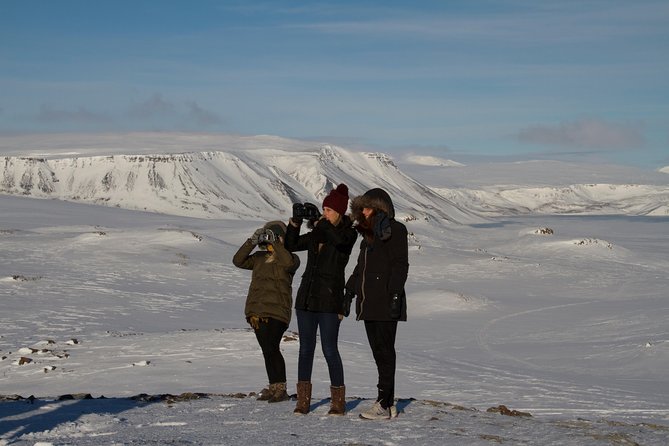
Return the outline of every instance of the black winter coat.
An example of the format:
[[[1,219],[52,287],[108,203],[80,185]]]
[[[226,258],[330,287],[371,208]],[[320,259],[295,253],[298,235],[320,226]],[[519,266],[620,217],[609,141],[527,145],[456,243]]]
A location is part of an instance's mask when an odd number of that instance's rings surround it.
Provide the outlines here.
[[[402,312],[399,320],[407,321],[406,298],[404,286],[407,279],[409,267],[408,258],[408,245],[407,230],[404,224],[391,219],[390,222],[391,238],[382,241],[379,237],[374,237],[370,242],[365,237],[361,243],[357,264],[346,285],[347,289],[357,295],[356,306],[357,320],[380,321],[392,321],[390,311],[392,295],[397,294],[402,296]]]
[[[294,252],[307,250],[307,262],[295,300],[295,308],[300,310],[344,314],[345,269],[358,234],[352,227],[352,222],[349,217],[345,215],[336,227],[324,219],[320,220],[314,229],[306,234],[300,235],[300,227],[296,227],[289,223],[287,227],[285,246],[289,251]]]

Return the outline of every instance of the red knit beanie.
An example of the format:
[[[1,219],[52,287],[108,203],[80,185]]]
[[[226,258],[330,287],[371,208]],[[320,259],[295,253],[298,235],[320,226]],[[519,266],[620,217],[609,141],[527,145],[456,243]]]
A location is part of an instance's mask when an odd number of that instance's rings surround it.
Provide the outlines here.
[[[331,190],[329,194],[325,198],[323,202],[323,208],[328,207],[332,209],[341,215],[345,215],[348,208],[348,202],[349,198],[348,193],[348,188],[344,183],[337,185],[336,189]]]

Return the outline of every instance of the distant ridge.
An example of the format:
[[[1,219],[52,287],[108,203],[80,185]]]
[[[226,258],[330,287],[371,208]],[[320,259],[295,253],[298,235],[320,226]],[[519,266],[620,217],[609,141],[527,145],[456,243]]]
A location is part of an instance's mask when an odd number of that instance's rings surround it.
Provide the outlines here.
[[[288,218],[293,202],[310,201],[320,205],[325,195],[341,181],[349,185],[351,197],[375,187],[385,188],[393,196],[399,219],[469,224],[484,222],[490,217],[531,214],[634,215],[669,216],[669,186],[665,180],[669,166],[649,174],[619,166],[597,166],[596,170],[586,164],[535,161],[465,165],[432,156],[408,155],[399,165],[388,154],[377,152],[357,152],[333,145],[267,135],[245,136],[226,134],[152,133],[108,134],[65,134],[0,136],[0,159],[0,194],[63,200],[197,218],[242,219]]]
[[[462,208],[401,172],[388,155],[381,153],[354,153],[339,147],[323,144],[311,150],[290,151],[266,148],[250,150],[212,151],[182,153],[120,154],[105,156],[60,157],[54,159],[12,156],[4,158],[0,178],[0,193],[38,198],[49,198],[201,218],[225,218],[230,219],[288,217],[293,202],[310,201],[319,205],[326,194],[340,182],[348,184],[352,197],[375,187],[385,188],[394,199],[399,218],[436,220],[464,223],[482,221],[477,215]]]

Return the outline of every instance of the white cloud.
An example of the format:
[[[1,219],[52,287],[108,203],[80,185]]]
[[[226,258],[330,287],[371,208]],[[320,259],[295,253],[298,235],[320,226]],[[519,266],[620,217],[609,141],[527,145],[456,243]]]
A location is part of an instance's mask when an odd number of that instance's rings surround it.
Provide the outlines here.
[[[96,123],[103,123],[108,122],[112,119],[108,115],[103,113],[92,111],[84,107],[79,107],[75,110],[58,109],[48,105],[42,105],[37,115],[37,120],[48,123],[77,123],[81,124]]]
[[[218,124],[222,123],[221,118],[215,113],[211,111],[204,109],[198,104],[194,101],[188,104],[188,113],[189,117],[195,124],[203,126]]]
[[[644,147],[645,139],[638,125],[607,122],[594,119],[583,119],[576,121],[562,123],[558,125],[535,125],[522,130],[516,135],[519,141],[527,143],[561,146],[571,148],[606,149],[626,149]]]
[[[161,94],[156,93],[145,101],[132,106],[130,110],[130,115],[134,117],[143,118],[170,115],[174,114],[176,110],[176,106],[172,103],[164,99]]]
[[[165,98],[160,93],[156,93],[143,102],[131,106],[129,112],[129,116],[135,118],[148,121],[165,120],[171,121],[176,120],[185,124],[191,124],[197,127],[202,127],[222,123],[221,118],[215,113],[202,107],[195,101],[179,104],[171,101]]]

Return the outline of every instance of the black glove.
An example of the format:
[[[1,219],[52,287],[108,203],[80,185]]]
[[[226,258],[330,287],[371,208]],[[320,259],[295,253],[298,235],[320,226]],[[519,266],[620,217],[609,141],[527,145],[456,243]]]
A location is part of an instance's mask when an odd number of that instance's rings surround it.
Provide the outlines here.
[[[344,317],[348,317],[350,313],[350,310],[353,298],[355,297],[355,293],[349,290],[346,290],[344,297],[344,303],[343,301],[344,311]]]
[[[300,216],[302,213],[301,211],[303,207],[303,203],[294,203],[292,207],[293,211],[293,213],[291,219],[294,223],[298,225],[298,226],[302,224],[303,220]]]
[[[401,318],[402,308],[402,300],[400,294],[394,294],[391,296],[390,315],[393,320],[398,320]]]
[[[250,240],[253,245],[257,245],[259,241],[259,238],[261,234],[265,233],[265,229],[264,228],[260,228],[256,230],[250,238]]]
[[[316,220],[321,217],[321,213],[318,207],[315,205],[311,203],[307,202],[308,203],[304,203],[304,208],[308,215],[316,216],[312,220]]]

